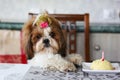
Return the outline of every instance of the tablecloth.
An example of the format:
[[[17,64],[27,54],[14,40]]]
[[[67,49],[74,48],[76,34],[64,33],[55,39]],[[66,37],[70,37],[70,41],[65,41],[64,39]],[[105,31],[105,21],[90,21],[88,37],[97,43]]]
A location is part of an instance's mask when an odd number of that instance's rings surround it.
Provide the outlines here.
[[[90,74],[84,73],[81,69],[81,67],[77,69],[79,70],[75,72],[68,72],[52,71],[48,70],[40,68],[41,67],[34,67],[27,64],[16,64],[0,63],[0,80],[120,80],[120,73],[114,74]]]
[[[66,72],[52,71],[44,70],[38,67],[31,67],[28,71],[23,78],[23,80],[120,80],[120,74],[119,73],[115,74],[87,74],[82,72],[80,68],[79,68],[77,72]]]

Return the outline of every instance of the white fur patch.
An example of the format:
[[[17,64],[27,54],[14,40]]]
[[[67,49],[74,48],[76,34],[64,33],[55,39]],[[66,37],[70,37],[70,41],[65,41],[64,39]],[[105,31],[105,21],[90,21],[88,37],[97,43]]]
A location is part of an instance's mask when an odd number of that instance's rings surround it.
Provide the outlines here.
[[[49,33],[51,32],[51,28],[49,27],[48,27],[44,29],[44,37],[50,38],[49,37]]]
[[[70,62],[61,57],[59,54],[45,53],[44,54],[40,53],[37,53],[34,57],[30,62],[29,64],[31,64],[33,66],[40,66],[41,68],[45,68],[49,69],[53,68],[51,69],[56,69],[62,71],[75,71],[76,69],[73,63]]]
[[[48,60],[54,56],[52,53],[46,53],[42,52],[44,53],[36,53],[32,60],[30,62],[31,65],[35,66],[39,66],[43,68],[46,68],[47,67],[49,63]]]

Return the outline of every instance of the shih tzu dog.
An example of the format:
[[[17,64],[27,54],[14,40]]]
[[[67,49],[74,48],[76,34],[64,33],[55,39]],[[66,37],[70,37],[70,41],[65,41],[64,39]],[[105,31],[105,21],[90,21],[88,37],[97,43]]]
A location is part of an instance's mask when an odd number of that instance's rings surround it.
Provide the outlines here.
[[[66,53],[66,42],[64,36],[64,35],[61,28],[58,20],[46,13],[42,14],[40,14],[36,17],[34,17],[27,22],[24,26],[22,30],[23,33],[22,34],[23,39],[22,41],[25,53],[27,53],[27,57],[30,59],[31,59],[29,63],[30,64],[33,66],[40,66],[41,68],[54,69],[64,72],[62,71],[76,71],[76,68],[74,64],[80,65],[82,61],[82,56],[81,58],[80,54],[70,54]]]

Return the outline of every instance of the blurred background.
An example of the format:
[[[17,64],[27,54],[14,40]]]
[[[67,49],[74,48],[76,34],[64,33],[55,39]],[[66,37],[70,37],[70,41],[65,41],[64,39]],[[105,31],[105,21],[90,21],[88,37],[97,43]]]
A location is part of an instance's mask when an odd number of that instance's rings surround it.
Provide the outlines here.
[[[40,13],[46,10],[50,13],[54,13],[77,14],[89,13],[90,15],[90,48],[91,60],[101,58],[101,52],[104,51],[105,53],[105,58],[111,61],[120,61],[120,50],[119,52],[120,46],[120,0],[0,0],[0,54],[16,53],[20,53],[20,31],[25,21],[26,22],[28,19],[28,13],[32,12],[35,13]],[[83,47],[84,39],[84,35],[82,29],[78,27],[77,33],[78,31],[77,38],[77,52],[84,56],[84,45]]]
[[[31,1],[27,0],[0,0],[0,20],[3,21],[14,21],[23,22],[28,18],[27,14],[29,13],[27,12],[34,12],[38,13],[45,10],[49,11],[49,13],[73,13],[77,14],[86,13],[90,13],[90,22],[100,22],[104,23],[109,22],[115,23],[118,22],[119,24],[120,14],[120,0],[74,0],[76,1],[72,0],[29,0]]]

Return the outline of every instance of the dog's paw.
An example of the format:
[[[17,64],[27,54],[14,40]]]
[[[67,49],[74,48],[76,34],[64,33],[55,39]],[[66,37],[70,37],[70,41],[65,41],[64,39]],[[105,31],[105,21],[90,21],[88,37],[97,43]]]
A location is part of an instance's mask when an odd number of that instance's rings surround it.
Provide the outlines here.
[[[69,62],[65,61],[67,62],[64,62],[60,65],[57,66],[60,71],[65,72],[72,71],[76,71],[76,68],[73,63]]]
[[[68,63],[65,68],[64,71],[76,71],[77,70],[73,63]]]
[[[80,65],[81,65],[81,64],[83,60],[80,54],[69,54],[66,58],[67,60],[75,64]]]
[[[52,66],[48,66],[47,69],[49,71],[57,71],[58,69],[56,67]]]

